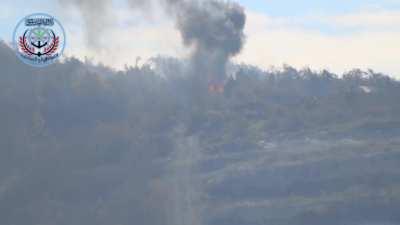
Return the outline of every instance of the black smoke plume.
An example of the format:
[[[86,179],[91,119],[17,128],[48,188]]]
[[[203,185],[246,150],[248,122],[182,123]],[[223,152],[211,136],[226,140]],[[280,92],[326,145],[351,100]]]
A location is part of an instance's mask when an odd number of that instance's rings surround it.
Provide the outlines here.
[[[176,25],[181,34],[185,46],[194,48],[192,57],[194,65],[194,72],[204,74],[205,72],[209,79],[213,79],[217,82],[222,82],[226,74],[225,69],[227,63],[229,59],[239,53],[243,45],[245,37],[243,30],[245,25],[246,17],[244,10],[241,6],[235,3],[215,0],[205,1],[187,1],[167,0],[168,9],[171,11],[176,20]]]

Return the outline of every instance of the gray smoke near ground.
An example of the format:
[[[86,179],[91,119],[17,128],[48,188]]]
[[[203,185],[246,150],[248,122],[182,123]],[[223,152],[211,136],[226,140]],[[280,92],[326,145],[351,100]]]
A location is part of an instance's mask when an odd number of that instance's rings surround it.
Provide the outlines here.
[[[202,186],[199,178],[200,176],[198,167],[202,157],[199,141],[197,137],[188,137],[184,136],[184,131],[181,127],[177,127],[178,133],[177,131],[175,142],[175,148],[167,167],[168,172],[166,177],[168,181],[167,183],[170,190],[169,192],[171,197],[169,212],[170,220],[168,224],[179,225],[199,225],[203,224],[202,219],[202,210],[205,204],[201,198],[202,194]]]
[[[192,72],[198,74],[200,70],[202,74],[212,81],[222,82],[226,75],[225,67],[231,57],[239,53],[243,46],[245,38],[244,32],[243,32],[246,20],[246,16],[243,7],[236,3],[227,1],[213,0],[200,1],[198,0],[156,0],[152,1],[136,0],[127,0],[133,10],[149,10],[156,4],[162,6],[167,13],[176,22],[176,27],[181,34],[184,46],[193,48],[192,61],[193,65]],[[75,4],[81,11],[86,24],[88,43],[94,44],[98,44],[98,34],[100,34],[110,25],[108,8],[110,3],[104,0],[100,1],[86,0],[80,1],[76,0],[68,3]],[[67,0],[59,0],[63,2]]]

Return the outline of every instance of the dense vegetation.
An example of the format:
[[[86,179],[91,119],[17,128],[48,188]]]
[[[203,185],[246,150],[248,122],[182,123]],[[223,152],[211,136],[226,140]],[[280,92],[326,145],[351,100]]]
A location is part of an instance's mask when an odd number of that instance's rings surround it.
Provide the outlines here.
[[[127,67],[125,71],[118,71],[71,58],[43,69],[32,68],[19,62],[11,49],[4,44],[0,46],[0,225],[31,225],[86,225],[169,224],[173,225],[202,224],[365,224],[400,224],[400,103],[400,82],[373,71],[353,70],[340,77],[327,71],[317,72],[306,69],[299,71],[288,66],[278,71],[263,71],[250,65],[230,65],[234,75],[227,80],[224,94],[208,93],[206,77],[192,76],[188,65],[185,61],[169,58],[156,58],[141,67]]]

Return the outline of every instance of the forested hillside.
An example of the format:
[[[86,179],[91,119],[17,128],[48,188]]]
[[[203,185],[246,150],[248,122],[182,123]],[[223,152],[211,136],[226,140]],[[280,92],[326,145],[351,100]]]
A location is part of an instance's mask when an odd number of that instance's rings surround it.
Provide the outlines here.
[[[26,66],[17,60],[13,51],[1,42],[0,52],[0,225],[127,225],[131,224],[146,225],[188,225],[213,224],[217,225],[266,224],[278,225],[347,224],[400,224],[400,82],[382,74],[371,71],[352,70],[340,77],[327,71],[317,72],[307,69],[299,71],[288,66],[276,71],[265,71],[250,65],[231,65],[223,93],[212,93],[207,90],[208,77],[192,73],[184,60],[158,57],[143,65],[120,71],[71,58],[43,69]]]

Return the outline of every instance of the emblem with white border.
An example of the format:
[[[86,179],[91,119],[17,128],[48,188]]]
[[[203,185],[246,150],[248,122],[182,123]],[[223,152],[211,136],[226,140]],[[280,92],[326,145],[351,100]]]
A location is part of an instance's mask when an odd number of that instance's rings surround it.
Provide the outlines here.
[[[18,23],[13,34],[13,40],[14,48],[18,57],[26,64],[37,67],[43,67],[54,63],[62,54],[64,50],[66,41],[65,40],[65,32],[60,22],[52,16],[44,13],[37,13],[26,16]]]

